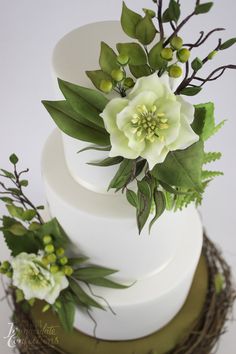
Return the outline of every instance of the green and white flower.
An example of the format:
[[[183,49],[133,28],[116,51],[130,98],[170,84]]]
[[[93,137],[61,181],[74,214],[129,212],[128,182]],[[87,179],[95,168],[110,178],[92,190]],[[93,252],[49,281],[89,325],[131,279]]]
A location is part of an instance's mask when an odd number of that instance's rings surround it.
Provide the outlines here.
[[[104,121],[105,127],[110,134],[111,146],[110,157],[118,156],[122,156],[129,159],[135,159],[140,156],[146,159],[151,170],[157,163],[162,163],[165,159],[169,151],[181,149],[185,149],[199,140],[199,136],[190,128],[194,118],[194,107],[179,96],[176,96],[171,89],[168,75],[164,74],[162,77],[158,77],[156,73],[149,76],[138,79],[134,87],[127,97],[123,98],[113,98],[107,105],[101,115]]]
[[[42,264],[42,257],[38,255],[32,254],[28,254],[23,252],[18,255],[12,260],[13,278],[12,277],[13,285],[15,286],[23,291],[25,299],[29,300],[33,298],[44,300],[50,304],[54,304],[55,301],[63,289],[67,288],[69,284],[67,279],[63,273],[59,272],[52,274],[49,269],[44,267]]]

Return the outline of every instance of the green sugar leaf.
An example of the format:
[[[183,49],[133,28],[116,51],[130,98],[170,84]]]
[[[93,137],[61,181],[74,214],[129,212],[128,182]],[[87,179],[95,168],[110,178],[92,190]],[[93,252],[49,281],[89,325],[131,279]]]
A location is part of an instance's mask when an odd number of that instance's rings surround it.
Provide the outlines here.
[[[92,82],[95,87],[99,90],[101,90],[100,88],[101,82],[102,80],[111,81],[112,81],[112,79],[110,75],[105,72],[101,70],[97,70],[93,71],[86,71],[86,74]]]
[[[87,163],[88,165],[104,167],[110,166],[118,164],[122,162],[124,158],[119,156],[115,156],[117,157],[109,157],[99,161],[96,161]]]
[[[154,39],[156,35],[157,32],[152,20],[149,15],[146,15],[145,17],[140,20],[136,27],[136,37],[140,43],[144,44],[142,45],[147,45],[151,43]]]
[[[71,278],[69,280],[69,284],[70,288],[74,294],[78,299],[80,303],[81,303],[88,308],[93,307],[101,309],[104,309],[103,306],[96,301],[86,293],[80,285],[76,281]]]
[[[209,3],[205,3],[197,5],[195,9],[195,14],[197,15],[206,13],[210,11],[213,5],[213,2],[207,2]]]
[[[112,180],[109,185],[108,190],[112,188],[119,189],[123,188],[131,179],[132,174],[135,167],[135,160],[124,159],[119,168],[117,172]]]
[[[14,174],[4,169],[0,169],[0,170],[4,175],[6,177],[11,179],[15,179],[15,178]]]
[[[192,124],[192,129],[201,137],[203,141],[206,141],[213,133],[215,128],[214,109],[214,104],[211,102],[203,104],[195,105],[195,116],[194,120]]]
[[[101,68],[103,72],[105,72],[109,74],[114,70],[119,69],[119,67],[117,63],[117,56],[116,54],[111,47],[108,46],[105,42],[101,42],[101,48],[99,62]]]
[[[150,214],[152,203],[152,192],[151,187],[145,177],[142,181],[138,181],[137,183],[138,187],[137,198],[137,222],[139,231],[139,235],[145,225],[148,218]]]
[[[220,50],[224,50],[229,48],[235,44],[236,42],[236,38],[232,38],[230,39],[225,42],[221,44],[220,49]]]
[[[71,296],[70,292],[67,291],[60,295],[60,296],[58,300],[60,301],[60,306],[57,307],[56,311],[58,315],[60,321],[65,331],[70,332],[73,330],[74,321],[76,308],[76,304],[73,298],[73,296]]]
[[[8,230],[9,231],[14,235],[17,236],[22,236],[26,234],[27,233],[27,229],[20,223],[18,223],[20,222],[16,223],[10,226]]]
[[[204,164],[210,163],[220,159],[222,156],[223,155],[219,152],[207,152],[209,153],[204,153]]]
[[[69,243],[69,239],[67,235],[56,218],[52,218],[49,222],[43,224],[39,230],[38,231],[38,235],[43,238],[43,236],[47,235],[51,235],[52,236],[55,247],[59,248],[61,247],[65,248],[68,244]]]
[[[224,174],[223,172],[219,171],[213,171],[203,170],[202,173],[202,179],[205,180],[212,179],[219,176],[223,176]]]
[[[194,96],[198,94],[202,89],[202,87],[197,87],[197,86],[195,87],[187,87],[181,90],[180,93],[182,95],[190,96]]]
[[[129,203],[136,208],[137,208],[138,203],[137,196],[137,195],[134,191],[127,189],[126,192],[126,197]]]
[[[121,25],[123,30],[128,36],[132,38],[136,38],[136,28],[140,20],[142,20],[142,17],[138,14],[131,10],[126,6],[125,2],[123,2],[122,12],[121,17]]]
[[[135,78],[141,78],[139,77],[149,76],[152,72],[150,68],[147,64],[143,65],[129,65],[129,67],[130,71]]]
[[[18,207],[12,204],[8,205],[6,205],[7,209],[9,213],[12,217],[17,218],[23,220],[23,216],[24,210],[22,207]]]
[[[162,215],[166,208],[166,201],[164,193],[160,191],[156,190],[155,192],[154,190],[154,194],[155,210],[155,215],[153,219],[151,221],[149,227],[149,234],[150,232],[152,227],[159,217]]]
[[[93,278],[88,281],[89,284],[93,284],[94,285],[108,288],[119,289],[125,289],[131,287],[129,286],[123,285],[113,281],[109,279],[103,278]]]
[[[77,278],[78,280],[82,280],[86,281],[91,279],[105,277],[118,272],[117,271],[117,270],[107,268],[96,266],[91,266],[89,267],[81,268],[75,271],[74,270],[73,276]]]
[[[117,49],[119,53],[119,54],[128,56],[129,58],[129,64],[132,65],[143,65],[147,64],[147,57],[145,52],[141,46],[137,43],[118,43],[117,45]]]
[[[168,14],[169,20],[176,22],[178,22],[178,21],[180,17],[181,12],[180,11],[180,6],[178,2],[174,0],[170,0],[169,6],[168,9]]]
[[[67,101],[42,101],[45,107],[60,130],[61,130],[66,134],[76,139],[104,146],[105,145],[109,145],[110,141],[109,136],[107,132],[89,121],[85,119],[81,119],[82,116],[77,114],[71,107]]]
[[[160,41],[150,50],[149,55],[149,61],[151,68],[155,70],[159,70],[163,68],[167,65],[167,63],[161,56],[161,52],[163,48],[163,44],[162,41]]]
[[[197,72],[199,70],[202,68],[203,64],[202,60],[197,57],[192,61],[191,65],[192,69]]]
[[[201,182],[201,175],[203,160],[203,143],[204,142],[200,141],[183,150],[180,150],[169,152],[165,161],[161,164],[156,165],[151,172],[153,176],[157,179],[162,181],[167,184],[178,187],[189,188],[193,189],[200,192],[202,187]]]
[[[111,150],[111,146],[106,146],[102,147],[94,145],[95,146],[88,146],[78,151],[77,153],[80,153],[91,150],[100,151],[109,151]]]
[[[17,156],[15,155],[17,154],[12,154],[9,159],[12,164],[15,165],[17,164],[19,160]]]

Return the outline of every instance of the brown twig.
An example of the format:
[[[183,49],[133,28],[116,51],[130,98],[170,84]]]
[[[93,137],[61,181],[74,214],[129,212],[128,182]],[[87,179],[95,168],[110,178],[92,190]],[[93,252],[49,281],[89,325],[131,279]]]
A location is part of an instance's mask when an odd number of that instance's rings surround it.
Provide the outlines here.
[[[157,3],[158,9],[157,16],[159,27],[160,35],[160,39],[161,41],[164,37],[164,29],[162,19],[162,7],[163,3],[162,0],[159,0]]]
[[[212,30],[206,34],[204,38],[203,39],[204,33],[204,31],[202,31],[200,32],[200,36],[198,40],[194,43],[188,43],[184,44],[184,46],[188,46],[190,51],[192,48],[196,48],[200,46],[205,43],[208,38],[213,34],[216,32],[226,30],[223,28],[216,28]]]

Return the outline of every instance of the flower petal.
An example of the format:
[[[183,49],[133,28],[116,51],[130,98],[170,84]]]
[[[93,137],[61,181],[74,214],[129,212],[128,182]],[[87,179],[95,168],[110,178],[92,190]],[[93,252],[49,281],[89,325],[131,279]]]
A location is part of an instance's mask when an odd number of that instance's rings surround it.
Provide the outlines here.
[[[111,141],[111,145],[112,147],[109,153],[110,158],[111,157],[120,156],[130,159],[134,159],[138,157],[139,155],[136,151],[132,150],[128,145],[128,138],[124,135],[125,134],[117,129],[116,133],[111,135],[110,139]]]
[[[129,94],[127,99],[131,100],[139,94],[144,92],[147,91],[151,91],[155,93],[157,97],[161,97],[164,95],[165,91],[163,83],[158,77],[156,73],[146,77],[142,77],[137,80],[135,85],[131,92]]]
[[[141,155],[141,157],[145,158],[148,162],[150,171],[157,163],[161,163],[165,160],[167,153],[168,155],[169,150],[165,147],[164,143],[157,139],[155,142],[151,143],[147,143],[145,148]]]
[[[178,137],[177,138],[173,143],[168,146],[169,150],[185,149],[199,140],[199,136],[193,131],[190,125],[186,116],[182,114],[181,119],[181,124]]]
[[[184,100],[181,96],[177,96],[177,99],[178,101],[181,105],[181,114],[185,115],[185,116],[190,124],[193,122],[194,118],[194,106],[188,102]]]
[[[121,111],[127,106],[129,102],[127,99],[123,98],[114,98],[116,99],[112,99],[107,105],[104,110],[100,115],[103,119],[105,127],[105,128],[110,134],[117,130],[118,129],[117,126],[116,120],[117,114]]]

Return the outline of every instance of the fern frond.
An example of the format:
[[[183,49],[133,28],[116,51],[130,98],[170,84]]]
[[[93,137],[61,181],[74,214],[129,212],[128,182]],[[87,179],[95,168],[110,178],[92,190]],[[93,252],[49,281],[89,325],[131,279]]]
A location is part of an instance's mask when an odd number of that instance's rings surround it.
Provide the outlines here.
[[[203,180],[210,179],[214,178],[215,177],[223,175],[223,172],[219,171],[213,171],[203,170],[202,173],[202,178]]]
[[[218,131],[219,133],[219,130],[223,127],[226,122],[226,120],[224,120],[222,121],[214,127],[214,128],[208,138],[208,139],[215,135]]]
[[[204,158],[203,163],[205,164],[218,160],[222,157],[222,154],[219,152],[207,152],[209,153],[204,153]]]

